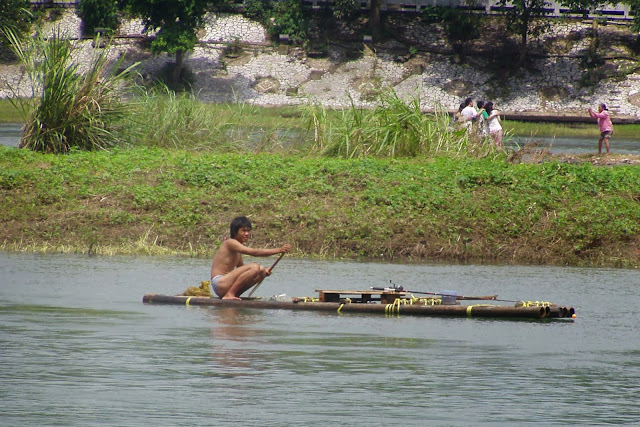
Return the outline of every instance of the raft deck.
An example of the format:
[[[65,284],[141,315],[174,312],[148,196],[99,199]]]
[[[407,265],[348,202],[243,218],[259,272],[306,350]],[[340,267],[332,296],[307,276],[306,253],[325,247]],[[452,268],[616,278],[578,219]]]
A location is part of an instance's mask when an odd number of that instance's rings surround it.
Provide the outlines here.
[[[501,318],[526,319],[563,318],[571,319],[575,317],[575,308],[547,303],[537,305],[512,306],[493,304],[457,304],[448,305],[438,302],[439,298],[415,298],[408,292],[365,290],[317,290],[319,298],[305,297],[296,297],[286,301],[276,299],[248,298],[241,300],[224,300],[217,297],[202,297],[178,295],[144,294],[143,303],[233,307],[241,307],[263,309],[277,309],[317,311],[333,311],[339,313],[355,312],[360,313],[376,313],[424,316],[458,317]]]

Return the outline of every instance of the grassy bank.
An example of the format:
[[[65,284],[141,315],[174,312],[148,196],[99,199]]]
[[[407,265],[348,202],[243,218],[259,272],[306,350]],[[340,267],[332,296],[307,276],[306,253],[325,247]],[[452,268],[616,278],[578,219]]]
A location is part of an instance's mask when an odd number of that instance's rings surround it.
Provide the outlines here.
[[[336,159],[275,154],[220,154],[152,148],[117,149],[111,152],[73,152],[67,155],[38,154],[27,150],[0,148],[0,190],[2,194],[0,248],[4,250],[42,250],[108,254],[123,253],[175,253],[209,257],[220,243],[233,216],[247,213],[255,223],[253,245],[261,247],[290,242],[298,256],[408,260],[438,260],[472,262],[503,262],[640,267],[640,168],[631,166],[601,167],[555,163],[511,165],[503,161],[436,158],[432,160]]]

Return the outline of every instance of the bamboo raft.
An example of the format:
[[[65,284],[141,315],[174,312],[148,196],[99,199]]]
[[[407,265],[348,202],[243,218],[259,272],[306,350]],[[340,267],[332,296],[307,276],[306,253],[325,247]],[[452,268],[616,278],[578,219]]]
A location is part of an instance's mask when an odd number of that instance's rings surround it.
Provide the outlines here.
[[[540,301],[518,302],[513,306],[483,303],[479,304],[461,304],[460,300],[478,299],[499,301],[497,295],[486,297],[467,297],[443,294],[441,298],[416,298],[410,291],[388,290],[315,290],[319,294],[317,298],[305,297],[295,297],[288,300],[255,298],[246,298],[242,300],[224,300],[217,297],[208,297],[179,295],[145,294],[142,303],[205,306],[230,307],[264,309],[322,311],[342,313],[376,313],[400,315],[451,317],[501,318],[522,319],[574,319],[576,315],[574,308]]]

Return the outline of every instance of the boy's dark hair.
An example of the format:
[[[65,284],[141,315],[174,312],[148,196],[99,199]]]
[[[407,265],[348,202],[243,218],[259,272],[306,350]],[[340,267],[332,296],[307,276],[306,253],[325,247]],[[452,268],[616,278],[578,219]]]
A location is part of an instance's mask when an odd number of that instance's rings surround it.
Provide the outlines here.
[[[482,109],[484,107],[485,103],[484,101],[480,100],[476,102],[476,106],[480,109]]]
[[[467,97],[469,98],[466,98],[464,102],[465,106],[469,106],[471,103],[473,99],[471,97]]]
[[[247,228],[252,229],[252,225],[250,220],[245,216],[238,216],[231,221],[230,228],[230,237],[234,239],[238,232],[242,228]]]

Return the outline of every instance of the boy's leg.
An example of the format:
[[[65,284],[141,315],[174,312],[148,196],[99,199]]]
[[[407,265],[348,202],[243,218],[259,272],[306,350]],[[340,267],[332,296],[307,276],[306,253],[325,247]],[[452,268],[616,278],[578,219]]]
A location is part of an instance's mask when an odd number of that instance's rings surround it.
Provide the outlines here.
[[[604,138],[601,137],[598,142],[598,153],[601,154],[602,150],[602,143]]]
[[[609,154],[610,152],[610,140],[609,136],[605,136],[604,140],[606,149],[606,153]]]
[[[219,280],[219,286],[220,296],[224,299],[240,299],[239,296],[248,289],[257,283],[262,279],[266,272],[263,273],[263,269],[257,262],[239,267]]]

